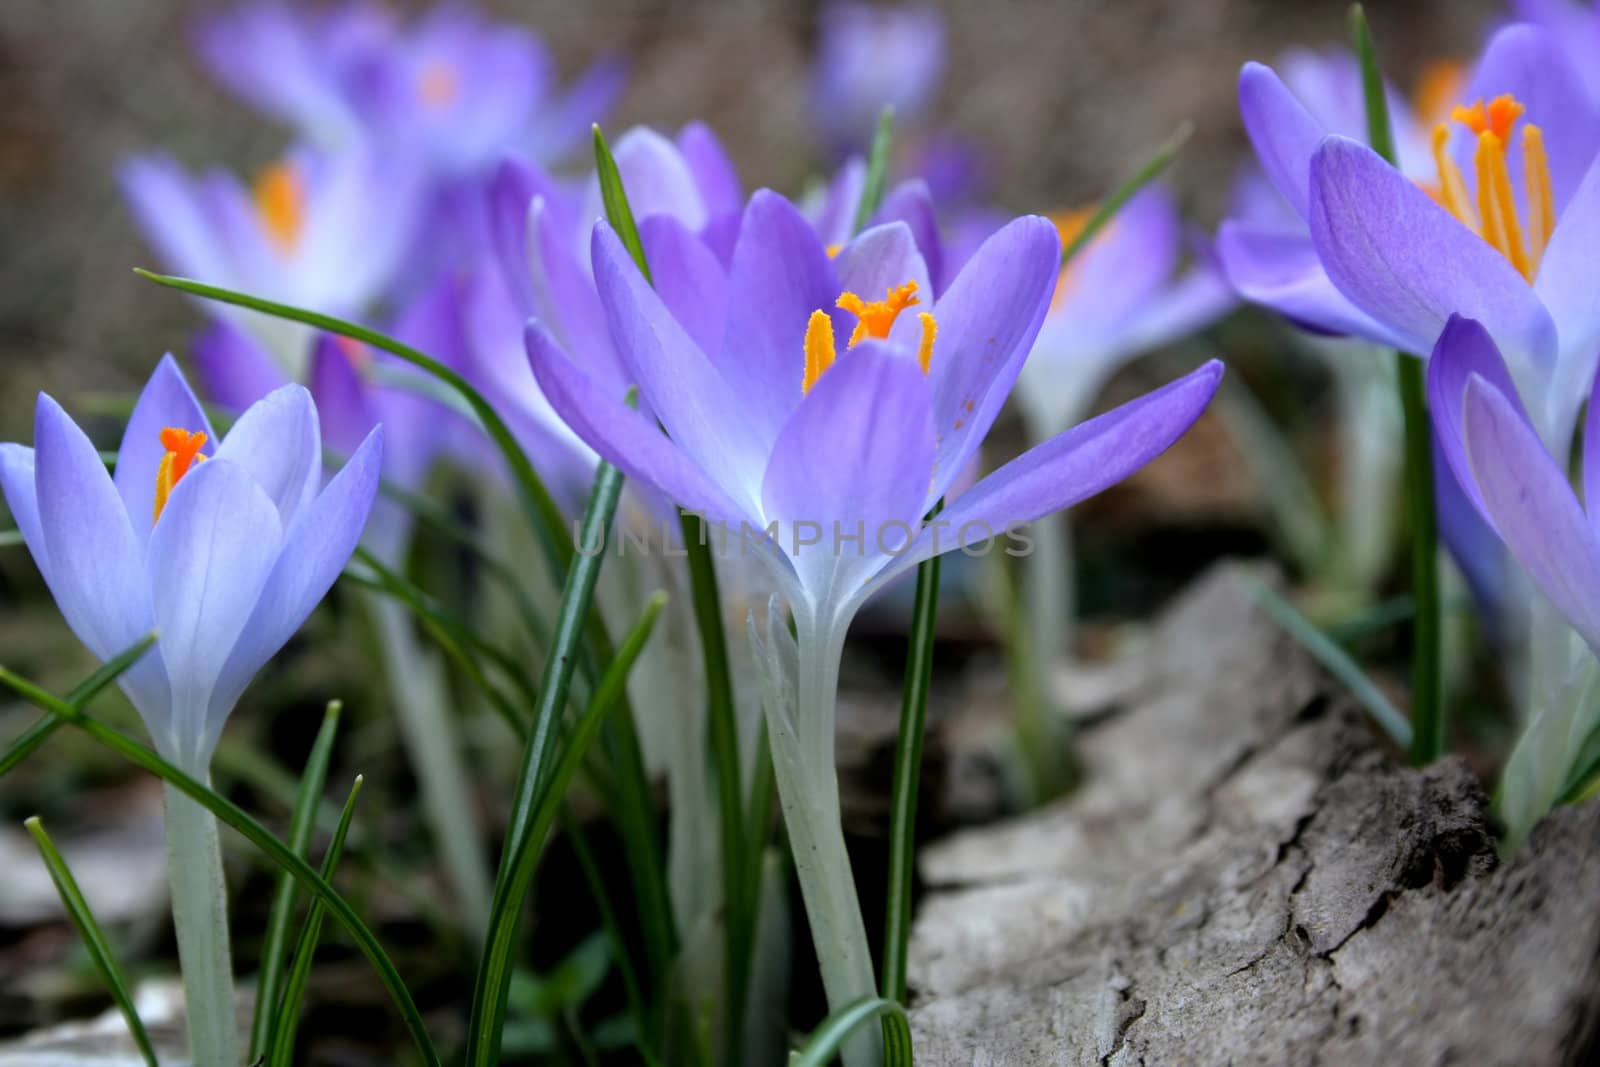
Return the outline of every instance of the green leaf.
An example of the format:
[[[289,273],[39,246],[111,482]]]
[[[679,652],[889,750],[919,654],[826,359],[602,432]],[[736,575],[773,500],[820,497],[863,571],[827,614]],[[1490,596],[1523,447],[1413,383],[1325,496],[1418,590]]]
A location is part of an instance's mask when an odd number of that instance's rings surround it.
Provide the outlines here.
[[[1260,579],[1249,578],[1246,585],[1265,611],[1332,675],[1344,684],[1378,724],[1402,750],[1408,749],[1412,741],[1412,726],[1346,652],[1329,638],[1287,600]]]
[[[22,546],[26,543],[21,532],[19,529],[7,529],[0,532],[0,549]]]
[[[286,872],[280,874],[264,938],[247,1059],[253,1063],[266,1052],[273,1005],[278,1001],[288,949],[289,925],[295,908],[297,887],[294,877]],[[339,701],[330,701],[326,708],[323,722],[310,752],[297,794],[290,823],[288,846],[293,853],[302,858],[306,856],[336,734],[342,706]]]
[[[152,750],[104,724],[4,667],[0,667],[0,682],[42,710],[64,720],[139,767],[162,778],[242,834],[280,868],[290,873],[331,911],[372,964],[395,1005],[428,1067],[442,1067],[442,1063],[409,990],[379,941],[350,906],[316,871],[242,809],[174,766]]]
[[[554,576],[565,574],[574,553],[562,513],[508,427],[488,401],[457,371],[419,350],[369,328],[330,316],[188,279],[164,275],[136,268],[135,273],[159,284],[208,299],[239,306],[360,341],[390,353],[434,376],[462,397],[508,464],[522,504],[547,556]]]
[[[123,1015],[132,1037],[148,1067],[158,1067],[158,1061],[127,984],[110,945],[65,861],[47,834],[39,818],[33,815],[23,823],[34,839],[68,915],[79,933],[97,970]]]
[[[601,917],[602,927],[611,946],[613,958],[617,963],[634,1025],[634,1041],[643,1059],[653,1067],[657,1062],[645,1039],[649,1021],[648,1013],[628,944],[623,935],[611,897],[614,887],[608,885],[595,860],[579,823],[569,810],[563,810],[562,817],[564,830]]]
[[[870,149],[866,173],[861,195],[853,221],[852,232],[858,233],[865,229],[882,202],[885,190],[893,128],[893,108],[886,106],[881,113]]]
[[[316,946],[319,940],[326,910],[321,900],[314,900],[309,909],[293,955],[293,966],[276,1007],[276,1021],[271,1035],[269,1064],[273,1067],[290,1067],[294,1053],[300,1012]],[[321,877],[330,884],[338,866],[364,777],[357,775],[340,816],[340,820],[324,856]]]
[[[1062,254],[1062,265],[1066,266],[1075,258],[1136,194],[1167,169],[1193,133],[1193,123],[1185,122],[1164,142],[1144,165],[1117,188],[1108,199],[1102,202],[1084,226],[1065,247]]]
[[[1361,74],[1363,97],[1369,145],[1378,155],[1391,164],[1395,162],[1395,152],[1384,84],[1368,22],[1362,4],[1356,3],[1351,6],[1349,14],[1350,30]]]
[[[891,1001],[902,1002],[906,997],[907,955],[911,924],[916,818],[928,695],[931,682],[941,558],[937,555],[919,565],[918,570],[892,782],[888,880],[880,992]],[[943,507],[942,500],[928,517],[933,519]],[[886,1019],[885,1038],[891,1037]]]
[[[156,642],[157,636],[153,631],[138,642],[103,665],[72,690],[66,697],[66,703],[76,709],[83,709],[102,691],[136,663]],[[0,757],[0,778],[6,774],[45,742],[64,723],[60,718],[48,714],[27,729]]]
[[[600,127],[596,124],[592,129],[597,176],[607,219],[634,260],[642,275],[653,285],[653,281],[634,217],[624,189],[620,173]]]
[[[896,1020],[894,1027],[897,1043],[902,1030],[906,1033],[904,1043],[886,1051],[886,1061],[890,1063],[909,1063],[909,1028],[904,1010],[897,1002],[877,997],[864,997],[841,1008],[829,1016],[812,1034],[803,1049],[791,1055],[788,1067],[824,1067],[836,1057],[846,1040],[858,1029],[885,1015]],[[898,1060],[900,1053],[908,1054],[906,1059]]]

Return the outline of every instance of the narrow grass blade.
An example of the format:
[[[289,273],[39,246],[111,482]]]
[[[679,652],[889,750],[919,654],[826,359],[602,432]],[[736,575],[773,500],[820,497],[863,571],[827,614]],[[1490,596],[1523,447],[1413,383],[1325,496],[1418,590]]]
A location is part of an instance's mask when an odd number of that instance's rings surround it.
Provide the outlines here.
[[[269,831],[239,807],[169,763],[156,752],[104,724],[4,667],[0,667],[0,682],[46,712],[63,719],[139,767],[165,780],[238,831],[279,867],[290,873],[316,898],[322,900],[371,963],[396,1006],[425,1063],[432,1067],[443,1065],[410,992],[380,942],[350,906],[320,875]]]
[[[483,948],[469,1025],[466,1061],[476,1067],[490,1067],[497,1059],[521,913],[538,859],[533,832],[537,821],[541,779],[548,773],[555,741],[604,553],[577,554],[565,582],[551,649],[539,685],[539,697],[516,788],[491,910],[489,930]],[[614,517],[623,482],[620,471],[601,462],[582,524],[582,544],[601,546]]]
[[[311,964],[321,932],[326,910],[318,899],[311,904],[294,951],[292,969],[278,999],[270,1042],[268,1063],[273,1067],[290,1067],[295,1047],[300,1011],[309,977]],[[340,816],[339,822],[325,854],[320,876],[330,884],[338,866],[364,777],[357,775]]]
[[[152,632],[138,642],[103,665],[68,693],[65,703],[80,710],[88,705],[96,696],[136,663],[156,643],[157,635]],[[0,778],[8,773],[47,740],[63,723],[60,718],[47,714],[23,732],[0,757]]]
[[[902,1003],[906,997],[907,954],[911,923],[916,817],[928,697],[931,681],[941,557],[935,556],[918,566],[917,578],[892,782],[888,880],[880,990],[887,999]]]
[[[1075,258],[1136,194],[1166,170],[1193,133],[1193,123],[1185,122],[1163,143],[1146,163],[1115,190],[1110,197],[1103,201],[1080,231],[1063,249],[1061,265],[1066,266]]]
[[[653,285],[653,279],[648,265],[635,219],[626,195],[618,167],[600,128],[596,123],[592,128],[596,170],[607,220],[623,242],[645,279]]]
[[[881,1016],[889,1016],[898,1020],[896,1030],[909,1030],[904,1009],[896,1002],[882,998],[866,997],[846,1005],[829,1016],[812,1034],[803,1048],[791,1056],[788,1067],[823,1067],[833,1061],[846,1041],[857,1029],[874,1021]],[[893,1053],[889,1053],[885,1059],[894,1064]],[[909,1053],[909,1038],[902,1047]],[[909,1058],[899,1062],[909,1063]]]
[[[280,874],[264,937],[248,1051],[248,1060],[253,1063],[266,1052],[272,1010],[279,997],[289,945],[289,925],[296,905],[297,885],[293,876],[285,872]],[[339,701],[330,701],[326,708],[324,718],[307,760],[297,793],[290,824],[288,846],[296,856],[306,856],[314,826],[316,810],[322,795],[342,707]]]
[[[866,173],[861,195],[853,221],[852,232],[857,233],[865,229],[882,202],[885,191],[893,129],[893,108],[886,106],[881,112],[869,153]]]
[[[148,1067],[158,1067],[157,1058],[130,991],[110,945],[65,861],[49,837],[37,815],[25,820],[24,825],[34,839],[68,915],[84,943],[96,968],[124,1017],[131,1036]]]
[[[1405,491],[1410,532],[1412,596],[1416,607],[1412,638],[1411,760],[1416,765],[1428,765],[1444,753],[1448,731],[1442,691],[1442,634],[1437,556],[1438,539],[1430,417],[1427,409],[1423,362],[1404,353],[1396,353],[1399,394],[1404,416]],[[1383,80],[1363,7],[1358,3],[1350,8],[1351,33],[1361,72],[1369,142],[1374,151],[1392,164],[1395,154]]]
[[[21,532],[19,529],[7,529],[0,532],[0,549],[22,546],[26,543]]]
[[[1412,742],[1412,726],[1346,652],[1329,638],[1287,600],[1265,583],[1251,578],[1248,588],[1266,612],[1332,675],[1345,685],[1376,722],[1400,749],[1409,749]]]
[[[136,269],[134,273],[169,288],[304,324],[365,343],[392,354],[434,376],[461,396],[507,463],[526,512],[550,561],[552,575],[564,575],[571,561],[573,548],[561,511],[503,420],[491,405],[461,374],[425,353],[377,331],[334,317],[192,280]]]

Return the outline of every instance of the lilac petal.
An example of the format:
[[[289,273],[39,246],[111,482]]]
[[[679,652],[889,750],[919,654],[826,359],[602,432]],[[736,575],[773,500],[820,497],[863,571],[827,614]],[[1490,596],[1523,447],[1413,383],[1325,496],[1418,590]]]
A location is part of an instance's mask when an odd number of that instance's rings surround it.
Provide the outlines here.
[[[1464,435],[1473,475],[1492,523],[1534,582],[1591,646],[1600,651],[1600,539],[1581,508],[1561,467],[1546,451],[1537,434],[1503,394],[1487,382],[1474,376],[1467,381],[1464,408]]]
[[[1547,401],[1552,407],[1542,413],[1560,433],[1575,423],[1578,406],[1595,371],[1596,357],[1600,352],[1600,290],[1594,283],[1593,265],[1595,249],[1600,246],[1600,159],[1598,155],[1560,215],[1540,265],[1533,289],[1553,318],[1561,345]]]
[[[659,214],[640,223],[640,235],[656,290],[667,307],[703,352],[715,351],[724,334],[727,306],[727,277],[715,254],[698,239],[681,220]]]
[[[1056,227],[1043,217],[1029,216],[1010,222],[981,246],[934,308],[938,327],[929,373],[940,445],[930,503],[942,495],[983,440],[1009,394],[1047,313],[1059,270],[1060,245]]]
[[[138,225],[166,270],[191,277],[215,281],[228,278],[232,274],[226,252],[218,243],[215,230],[188,176],[176,162],[162,154],[132,159],[119,170],[120,184]]]
[[[251,407],[235,422],[215,452],[214,459],[228,460],[247,472],[278,509],[284,527],[288,527],[316,494],[320,484],[322,460],[321,434],[316,407],[310,393],[300,385],[285,385]]]
[[[932,195],[926,182],[921,179],[912,179],[899,184],[887,194],[872,220],[873,225],[897,221],[903,222],[909,226],[919,252],[935,287],[929,294],[941,294],[949,280],[944,275],[945,265],[937,215]]]
[[[49,584],[49,567],[47,549],[40,522],[36,487],[34,450],[28,447],[12,443],[2,443],[0,447],[0,492],[42,576]]]
[[[172,355],[163,356],[136,403],[122,438],[113,479],[142,547],[154,518],[154,502],[157,473],[166,451],[160,439],[162,430],[170,427],[207,434],[208,441],[201,451],[208,456],[215,452],[217,437]]]
[[[1514,608],[1509,598],[1517,594],[1510,580],[1510,554],[1480,507],[1469,498],[1467,489],[1446,456],[1436,433],[1434,440],[1435,496],[1439,537],[1465,578],[1481,619],[1491,640],[1500,641],[1509,638]],[[1465,477],[1476,495],[1476,484],[1469,471]]]
[[[588,264],[581,261],[571,233],[564,228],[560,209],[549,201],[538,197],[529,207],[527,260],[530,266],[532,285],[532,316],[540,319],[554,331],[564,347],[578,355],[595,374],[614,384],[619,391],[631,380],[612,341],[604,312]]]
[[[1474,482],[1464,436],[1464,398],[1467,382],[1475,376],[1504,394],[1515,411],[1526,421],[1527,415],[1511,375],[1487,331],[1474,320],[1452,315],[1443,330],[1428,362],[1427,373],[1428,404],[1439,448],[1471,505],[1487,518],[1482,496]]]
[[[227,322],[217,322],[202,332],[193,343],[193,353],[204,394],[218,407],[235,414],[240,413],[273,390],[287,383],[283,370],[256,338]]]
[[[854,220],[865,188],[866,164],[860,157],[852,157],[843,164],[825,190],[815,226],[816,233],[825,246],[843,245],[849,240],[854,228]]]
[[[757,514],[753,508],[740,506],[648,418],[628,407],[619,396],[611,395],[569,360],[550,333],[538,322],[529,322],[526,335],[528,356],[541,390],[555,411],[588,445],[631,478],[656,488],[678,505],[714,520],[736,524]]]
[[[742,190],[736,169],[715,134],[703,122],[695,121],[686,125],[677,136],[677,147],[694,175],[702,197],[710,214],[716,216],[740,212],[743,206]]]
[[[1076,504],[1129,476],[1173,445],[1203,412],[1219,384],[1224,367],[1213,360],[1184,377],[1061,434],[1003,466],[961,496],[940,517],[957,533],[970,522],[996,534]],[[932,529],[923,532],[914,546],[880,582],[935,554]],[[957,548],[956,539],[945,537],[939,551]],[[965,538],[970,545],[980,538],[975,535]]]
[[[846,602],[862,580],[880,565],[885,554],[905,549],[923,513],[937,446],[928,386],[915,360],[896,347],[878,341],[862,341],[822,375],[780,433],[762,485],[763,517],[780,524],[779,543],[794,563],[803,585],[820,602]],[[798,523],[817,524],[822,541],[796,549]],[[860,532],[863,541],[843,541]],[[836,543],[833,523],[843,533]]]
[[[1183,225],[1169,193],[1154,185],[1134,197],[1068,267],[1064,289],[1053,311],[1085,336],[1110,337],[1120,330],[1175,274],[1183,248]]]
[[[201,754],[206,713],[225,660],[242,633],[281,548],[283,532],[278,510],[246,469],[226,459],[217,458],[197,466],[178,483],[150,538],[148,572],[160,650],[172,688],[172,745],[183,756]]]
[[[1239,298],[1212,261],[1202,261],[1155,296],[1127,325],[1121,339],[1121,347],[1128,352],[1145,352],[1168,345],[1192,334],[1222,317],[1236,306]]]
[[[332,335],[323,334],[318,337],[314,347],[310,366],[309,387],[315,402],[321,437],[326,447],[338,455],[349,456],[379,421],[367,394],[367,388],[346,347],[348,343]]]
[[[667,215],[678,219],[692,230],[697,230],[708,222],[709,214],[694,174],[685,158],[671,141],[653,130],[636,126],[615,143],[613,154],[635,218],[641,220],[657,215]],[[605,215],[597,178],[591,178],[584,217],[595,218]]]
[[[1310,162],[1327,131],[1306,109],[1271,68],[1253,62],[1243,65],[1239,80],[1239,100],[1242,119],[1263,169],[1273,184],[1301,218],[1310,218]]]
[[[719,370],[742,401],[748,419],[770,443],[799,401],[804,373],[804,336],[813,310],[832,310],[841,292],[833,267],[815,232],[790,202],[767,189],[754,193],[745,212],[729,273],[728,314],[725,336],[717,356]]]
[[[1555,326],[1530,287],[1506,259],[1363,144],[1331,136],[1318,151],[1312,163],[1312,230],[1314,243],[1331,279],[1351,301],[1397,334],[1411,354],[1426,355],[1452,312],[1480,320],[1510,360],[1542,365],[1555,356]]]
[[[615,55],[606,55],[597,60],[572,83],[555,105],[537,112],[530,141],[536,158],[545,163],[556,162],[568,156],[583,143],[596,123],[603,123],[613,110],[625,88],[628,70],[626,61]]]
[[[213,744],[222,722],[254,675],[295,633],[338,578],[359,541],[376,497],[383,460],[383,428],[376,426],[294,525],[285,532],[281,548],[262,586],[248,620],[221,667],[208,708],[208,738]]]
[[[1399,335],[1351,303],[1328,277],[1308,232],[1275,224],[1233,220],[1221,224],[1216,245],[1217,256],[1232,286],[1247,300],[1271,308],[1302,327],[1335,335],[1352,335],[1397,348],[1405,347]]]
[[[45,546],[51,590],[68,625],[95,655],[105,660],[125,650],[152,629],[149,591],[143,580],[143,544],[132,523],[151,521],[148,511],[132,519],[93,444],[52,398],[41,394],[36,411],[34,457],[39,529]]]
[[[555,184],[543,170],[517,157],[507,157],[499,166],[490,182],[488,194],[491,239],[498,264],[508,287],[524,316],[535,314],[529,259],[529,208],[536,197],[543,197],[547,210],[556,211],[556,206],[563,198]]]

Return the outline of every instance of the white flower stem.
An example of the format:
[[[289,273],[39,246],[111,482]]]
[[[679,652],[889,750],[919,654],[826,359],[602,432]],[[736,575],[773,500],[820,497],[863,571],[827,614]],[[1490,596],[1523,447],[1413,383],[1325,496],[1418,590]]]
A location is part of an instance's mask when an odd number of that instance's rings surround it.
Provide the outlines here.
[[[797,616],[798,667],[794,715],[775,714],[770,717],[774,770],[786,827],[830,1011],[877,992],[866,931],[843,834],[834,753],[834,735],[839,664],[847,624],[824,614],[820,620]],[[843,1048],[845,1067],[875,1067],[882,1062],[881,1034],[877,1026],[862,1027]]]
[[[401,739],[417,778],[423,816],[440,854],[469,932],[480,939],[487,928],[491,896],[488,861],[477,824],[458,735],[449,716],[451,702],[438,659],[417,644],[406,609],[391,597],[370,597],[389,693]]]
[[[208,810],[169,784],[165,786],[165,830],[171,899],[184,988],[191,1062],[198,1067],[238,1067],[241,1060],[227,917],[227,900],[216,819]],[[190,774],[209,783],[205,768],[188,768]]]

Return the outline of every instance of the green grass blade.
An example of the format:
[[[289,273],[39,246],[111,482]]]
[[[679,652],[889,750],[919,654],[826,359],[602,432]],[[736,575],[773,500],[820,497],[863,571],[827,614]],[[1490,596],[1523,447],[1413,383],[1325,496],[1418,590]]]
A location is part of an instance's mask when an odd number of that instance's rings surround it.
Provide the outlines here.
[[[1109,198],[1102,202],[1081,230],[1064,248],[1062,254],[1062,265],[1066,266],[1074,259],[1138,192],[1153,181],[1169,167],[1181,149],[1192,135],[1194,126],[1186,121],[1163,143],[1146,163],[1118,187]]]
[[[24,825],[34,839],[64,906],[87,949],[92,961],[124,1017],[131,1036],[148,1067],[159,1067],[157,1058],[130,991],[110,945],[65,861],[49,837],[37,815],[25,820]]]
[[[1394,706],[1351,657],[1287,600],[1264,582],[1250,578],[1247,587],[1266,612],[1332,675],[1346,686],[1377,723],[1401,749],[1409,749],[1412,742],[1412,724]]]
[[[881,991],[887,999],[902,1003],[906,997],[907,952],[911,926],[916,817],[928,697],[931,681],[941,557],[935,556],[918,566],[917,578],[893,774],[892,789],[887,902],[885,915]]]
[[[314,900],[310,906],[293,955],[293,967],[277,1001],[275,1024],[272,1029],[269,1062],[272,1067],[290,1067],[295,1047],[300,1011],[309,977],[311,964],[320,935],[326,910],[320,900]],[[338,867],[364,777],[357,775],[340,816],[339,822],[325,854],[320,876],[330,884]]]
[[[803,1049],[790,1056],[789,1067],[824,1067],[836,1057],[845,1042],[857,1029],[874,1021],[881,1016],[888,1016],[898,1019],[896,1030],[909,1030],[904,1009],[895,1001],[874,997],[864,997],[841,1008],[829,1016],[812,1034]],[[905,1040],[904,1050],[909,1051],[909,1040]],[[885,1058],[893,1063],[892,1053]]]
[[[278,866],[291,874],[316,898],[322,900],[371,963],[396,1006],[424,1061],[431,1067],[442,1067],[442,1062],[410,993],[381,943],[350,906],[321,876],[267,829],[232,802],[181,771],[151,749],[109,727],[4,667],[0,667],[0,682],[46,712],[63,719],[130,762],[168,782],[238,831]]]
[[[564,575],[574,552],[561,511],[512,434],[491,404],[458,372],[425,353],[377,331],[334,317],[192,280],[136,269],[135,273],[161,285],[215,301],[242,307],[360,341],[392,354],[434,376],[460,396],[474,414],[507,463],[524,508],[550,562],[552,575]]]
[[[1412,634],[1411,761],[1418,766],[1429,764],[1444,753],[1448,732],[1442,685],[1442,629],[1437,557],[1438,539],[1430,417],[1427,407],[1423,362],[1404,353],[1396,353],[1398,390],[1404,417],[1405,492],[1410,540],[1412,595],[1416,610]],[[1374,151],[1393,165],[1395,154],[1384,83],[1363,7],[1358,2],[1350,10],[1351,33],[1361,72],[1369,142]]]
[[[15,547],[24,545],[25,541],[21,532],[19,529],[7,529],[0,532],[0,549]]]
[[[80,710],[88,705],[96,696],[136,663],[156,643],[157,635],[152,632],[99,668],[67,694],[66,703]],[[63,724],[60,718],[47,714],[24,731],[0,757],[0,778],[8,773],[41,745]]]
[[[645,279],[653,285],[653,281],[634,216],[624,190],[620,172],[600,127],[596,124],[592,129],[597,178],[607,219],[629,252]]]
[[[468,1033],[467,1063],[480,1067],[490,1067],[497,1058],[521,913],[538,858],[533,835],[541,792],[540,781],[549,771],[550,757],[557,737],[561,711],[565,705],[604,552],[577,554],[565,581],[552,644],[539,685],[539,696],[517,783],[476,984]],[[614,466],[601,462],[582,524],[582,545],[599,547],[612,524],[624,478]]]
[[[885,191],[893,129],[893,108],[886,106],[881,112],[869,153],[866,173],[852,228],[852,233],[858,233],[865,229],[881,204]]]
[[[282,985],[289,940],[289,927],[296,903],[297,885],[293,876],[285,872],[280,874],[265,933],[257,983],[256,1000],[250,1033],[248,1060],[253,1062],[266,1053],[272,1006],[277,1002]],[[296,855],[305,858],[314,827],[316,810],[322,795],[342,707],[339,701],[330,701],[326,708],[323,722],[312,747],[296,794],[287,845]]]

